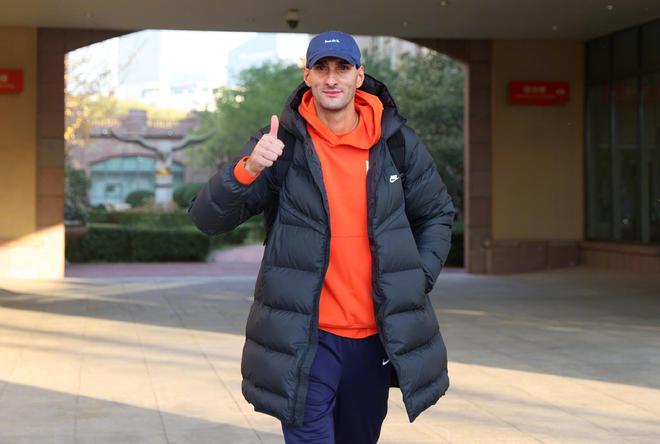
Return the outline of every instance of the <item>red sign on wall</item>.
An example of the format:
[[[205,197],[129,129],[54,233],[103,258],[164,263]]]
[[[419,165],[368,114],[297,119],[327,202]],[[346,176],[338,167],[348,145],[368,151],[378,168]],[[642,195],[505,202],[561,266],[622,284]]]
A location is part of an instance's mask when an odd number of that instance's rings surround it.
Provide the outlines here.
[[[509,84],[509,102],[517,104],[546,105],[554,105],[567,103],[569,99],[569,83],[564,81],[511,81]]]
[[[22,92],[24,87],[23,74],[23,70],[17,69],[0,69],[0,94],[14,94]]]

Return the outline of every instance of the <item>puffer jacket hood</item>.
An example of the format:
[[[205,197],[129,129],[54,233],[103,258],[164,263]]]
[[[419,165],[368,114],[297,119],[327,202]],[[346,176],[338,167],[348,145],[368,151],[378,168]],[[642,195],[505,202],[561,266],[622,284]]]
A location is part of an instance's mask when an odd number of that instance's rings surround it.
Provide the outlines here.
[[[262,212],[274,218],[255,285],[254,300],[248,316],[241,365],[243,395],[257,410],[272,415],[289,425],[302,426],[310,370],[318,345],[318,306],[329,258],[330,227],[328,205],[320,164],[304,121],[296,109],[307,87],[303,82],[288,98],[279,121],[293,136],[292,157],[283,184],[276,183],[274,170],[278,163],[264,170],[252,184],[244,185],[233,176],[234,163],[250,153],[260,138],[270,130],[266,127],[255,133],[235,159],[215,174],[191,202],[189,213],[196,226],[209,235],[228,232],[249,218]],[[381,138],[369,151],[369,169],[367,173],[367,220],[372,263],[373,306],[380,338],[394,369],[391,386],[400,387],[410,422],[437,401],[449,387],[446,349],[429,295],[449,252],[454,210],[451,199],[427,149],[405,122],[384,84],[367,75],[361,89],[379,97],[384,106]],[[385,141],[400,130],[405,146],[405,172],[398,172]],[[390,181],[392,176],[400,176],[402,180]]]

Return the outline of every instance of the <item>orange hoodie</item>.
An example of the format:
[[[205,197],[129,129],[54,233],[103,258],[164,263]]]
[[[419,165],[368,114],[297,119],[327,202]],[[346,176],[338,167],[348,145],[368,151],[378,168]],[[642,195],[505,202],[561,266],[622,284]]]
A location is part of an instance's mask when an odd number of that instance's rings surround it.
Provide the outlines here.
[[[329,264],[321,294],[319,309],[319,328],[344,337],[361,338],[378,333],[373,306],[371,258],[367,225],[366,177],[368,167],[369,149],[380,139],[383,105],[376,96],[357,89],[355,97],[355,107],[361,117],[356,128],[346,134],[334,134],[318,119],[313,96],[309,90],[304,95],[298,109],[307,123],[307,128],[320,161],[329,206],[331,235]],[[243,162],[239,161],[234,170],[236,178],[247,185],[257,178],[243,170]]]

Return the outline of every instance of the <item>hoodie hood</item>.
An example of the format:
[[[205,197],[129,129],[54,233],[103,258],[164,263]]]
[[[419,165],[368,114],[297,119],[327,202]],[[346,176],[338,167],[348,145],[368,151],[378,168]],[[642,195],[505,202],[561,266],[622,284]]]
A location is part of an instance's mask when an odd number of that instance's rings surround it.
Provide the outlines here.
[[[298,110],[307,122],[310,132],[321,138],[331,147],[348,145],[360,149],[370,149],[380,139],[383,106],[378,97],[361,90],[355,91],[354,103],[355,109],[359,116],[359,120],[356,128],[343,134],[335,134],[322,122],[318,116],[315,104],[315,99],[310,89],[303,94]]]
[[[381,139],[387,139],[405,124],[405,118],[400,115],[398,108],[391,94],[383,83],[367,74],[365,74],[364,84],[358,89],[378,97],[383,106],[381,125]],[[298,139],[303,140],[306,132],[306,121],[299,113],[298,108],[302,101],[304,94],[310,89],[303,81],[288,98],[284,106],[280,119],[280,124],[283,126]]]

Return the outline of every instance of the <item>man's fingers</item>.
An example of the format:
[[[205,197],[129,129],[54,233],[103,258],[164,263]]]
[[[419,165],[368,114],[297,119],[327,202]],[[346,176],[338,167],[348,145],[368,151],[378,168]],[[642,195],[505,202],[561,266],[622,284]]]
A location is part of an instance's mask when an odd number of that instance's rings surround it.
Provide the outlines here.
[[[272,151],[276,153],[278,156],[283,154],[284,145],[281,141],[277,140],[275,144],[272,147]]]
[[[262,148],[264,149],[255,150],[253,153],[254,158],[259,164],[266,160],[272,161],[274,162],[280,156],[277,152],[270,149]]]
[[[269,133],[272,137],[277,138],[277,134],[279,126],[279,121],[277,116],[276,115],[272,115],[271,120],[270,129]]]
[[[270,152],[274,153],[278,156],[282,154],[284,146],[282,142],[277,139],[273,139],[269,133],[267,138],[265,135],[263,141],[262,139],[260,152]]]
[[[261,153],[263,158],[267,159],[271,161],[276,161],[279,156],[276,152],[270,151],[265,151]]]
[[[285,145],[281,144],[276,147],[275,152],[278,156],[278,157],[282,156],[283,152],[284,146]]]

